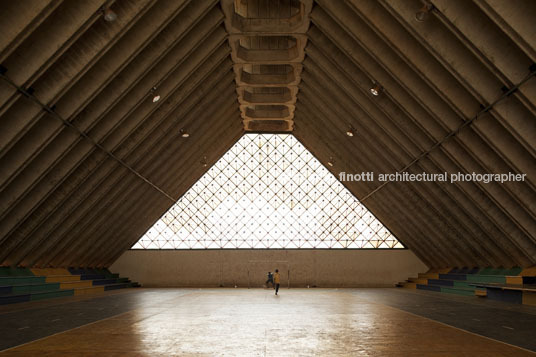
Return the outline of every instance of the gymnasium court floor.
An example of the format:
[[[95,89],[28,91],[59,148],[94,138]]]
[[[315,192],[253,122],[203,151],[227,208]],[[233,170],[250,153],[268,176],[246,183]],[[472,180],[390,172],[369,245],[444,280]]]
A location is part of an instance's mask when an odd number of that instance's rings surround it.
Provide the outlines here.
[[[64,298],[39,302],[2,306],[0,310],[0,356],[162,356],[185,355],[274,356],[525,356],[536,355],[536,328],[536,308],[481,300],[471,298],[402,289],[282,289],[279,296],[274,296],[272,289],[171,289],[135,289],[88,298]]]

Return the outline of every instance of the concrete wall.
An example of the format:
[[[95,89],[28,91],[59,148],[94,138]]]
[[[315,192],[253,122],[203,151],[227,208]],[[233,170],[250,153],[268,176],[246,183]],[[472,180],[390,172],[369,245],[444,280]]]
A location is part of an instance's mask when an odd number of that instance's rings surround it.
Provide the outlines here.
[[[260,287],[266,279],[267,272],[278,268],[282,277],[282,285],[286,287],[289,281],[291,286],[300,287],[309,286],[328,287],[380,287],[393,286],[396,282],[405,280],[409,276],[416,276],[418,272],[424,272],[428,268],[409,250],[190,250],[131,250],[126,252],[109,268],[114,272],[118,272],[148,287],[154,286],[201,287],[231,286],[248,287]]]

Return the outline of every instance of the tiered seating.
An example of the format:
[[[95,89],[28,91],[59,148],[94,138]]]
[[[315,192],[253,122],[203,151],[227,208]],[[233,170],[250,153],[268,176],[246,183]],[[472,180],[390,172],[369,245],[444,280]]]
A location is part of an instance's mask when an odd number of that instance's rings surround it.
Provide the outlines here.
[[[521,304],[536,305],[536,267],[523,270],[520,268],[504,269],[487,268],[481,269],[473,268],[449,269],[435,270],[422,274],[420,273],[417,278],[410,278],[405,282],[396,285],[400,287],[412,288],[437,292],[456,294],[460,295],[486,297],[490,299]]]
[[[407,281],[398,283],[396,286],[398,287],[402,287],[416,289],[418,284],[426,284],[429,279],[438,279],[440,274],[442,274],[450,272],[451,268],[445,268],[441,269],[432,269],[425,273],[419,273],[417,278],[410,277]]]
[[[62,290],[60,288],[61,283],[48,281],[45,276],[35,276],[30,269],[20,268],[0,267],[0,304],[21,302],[44,299],[48,298],[73,295],[72,291]]]
[[[91,291],[93,285],[91,280],[81,280],[81,275],[73,275],[69,270],[65,269],[53,269],[48,268],[44,269],[31,269],[35,276],[45,276],[47,282],[56,282],[60,283],[60,289],[65,290],[72,290],[74,295],[80,295],[86,293],[88,290],[92,292],[98,292],[97,290]]]
[[[533,267],[520,271],[518,275],[506,275],[504,280],[500,279],[495,279],[495,281],[479,282],[473,284],[479,288],[485,288],[489,299],[514,303],[532,305],[536,305],[536,267]]]
[[[112,273],[107,269],[76,269],[72,268],[68,270],[73,274],[80,275],[82,281],[91,280],[92,284],[92,289],[99,289],[102,291],[113,290],[132,287],[137,287],[141,286],[136,282],[132,282],[127,278],[123,278],[116,274]]]
[[[76,269],[48,268],[44,269],[36,268],[32,269],[22,268],[0,267],[0,305],[5,304],[37,300],[59,297],[91,294],[111,290],[141,286],[137,283],[133,283],[127,278],[122,278],[117,274],[112,274],[106,269]]]

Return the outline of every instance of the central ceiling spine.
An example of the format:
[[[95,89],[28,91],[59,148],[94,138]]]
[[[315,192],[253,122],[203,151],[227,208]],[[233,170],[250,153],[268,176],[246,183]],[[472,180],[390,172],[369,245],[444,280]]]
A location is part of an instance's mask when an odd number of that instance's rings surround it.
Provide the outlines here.
[[[228,32],[238,97],[245,130],[250,131],[292,131],[296,98],[300,81],[307,39],[306,34],[310,21],[309,15],[312,8],[312,0],[279,0],[275,1],[261,0],[222,0],[221,4],[225,15],[225,25]]]

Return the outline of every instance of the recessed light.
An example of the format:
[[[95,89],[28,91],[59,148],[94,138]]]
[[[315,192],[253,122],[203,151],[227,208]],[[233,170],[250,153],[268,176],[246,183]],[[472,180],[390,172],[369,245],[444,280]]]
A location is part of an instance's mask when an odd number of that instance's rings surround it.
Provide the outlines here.
[[[333,167],[334,166],[333,157],[330,157],[329,161],[326,163],[331,167]]]
[[[104,16],[104,20],[108,22],[112,22],[116,20],[117,18],[117,14],[112,10],[108,7],[105,7],[103,10]]]
[[[370,88],[370,91],[372,95],[377,96],[379,95],[382,90],[382,87],[378,84],[377,83],[374,87]]]
[[[188,132],[183,129],[180,130],[181,137],[186,138],[187,138],[191,135]]]
[[[352,137],[355,135],[355,132],[353,128],[351,128],[347,130],[346,133],[347,136]]]
[[[155,103],[159,101],[161,97],[159,96],[161,95],[155,95],[152,100],[153,103]]]

